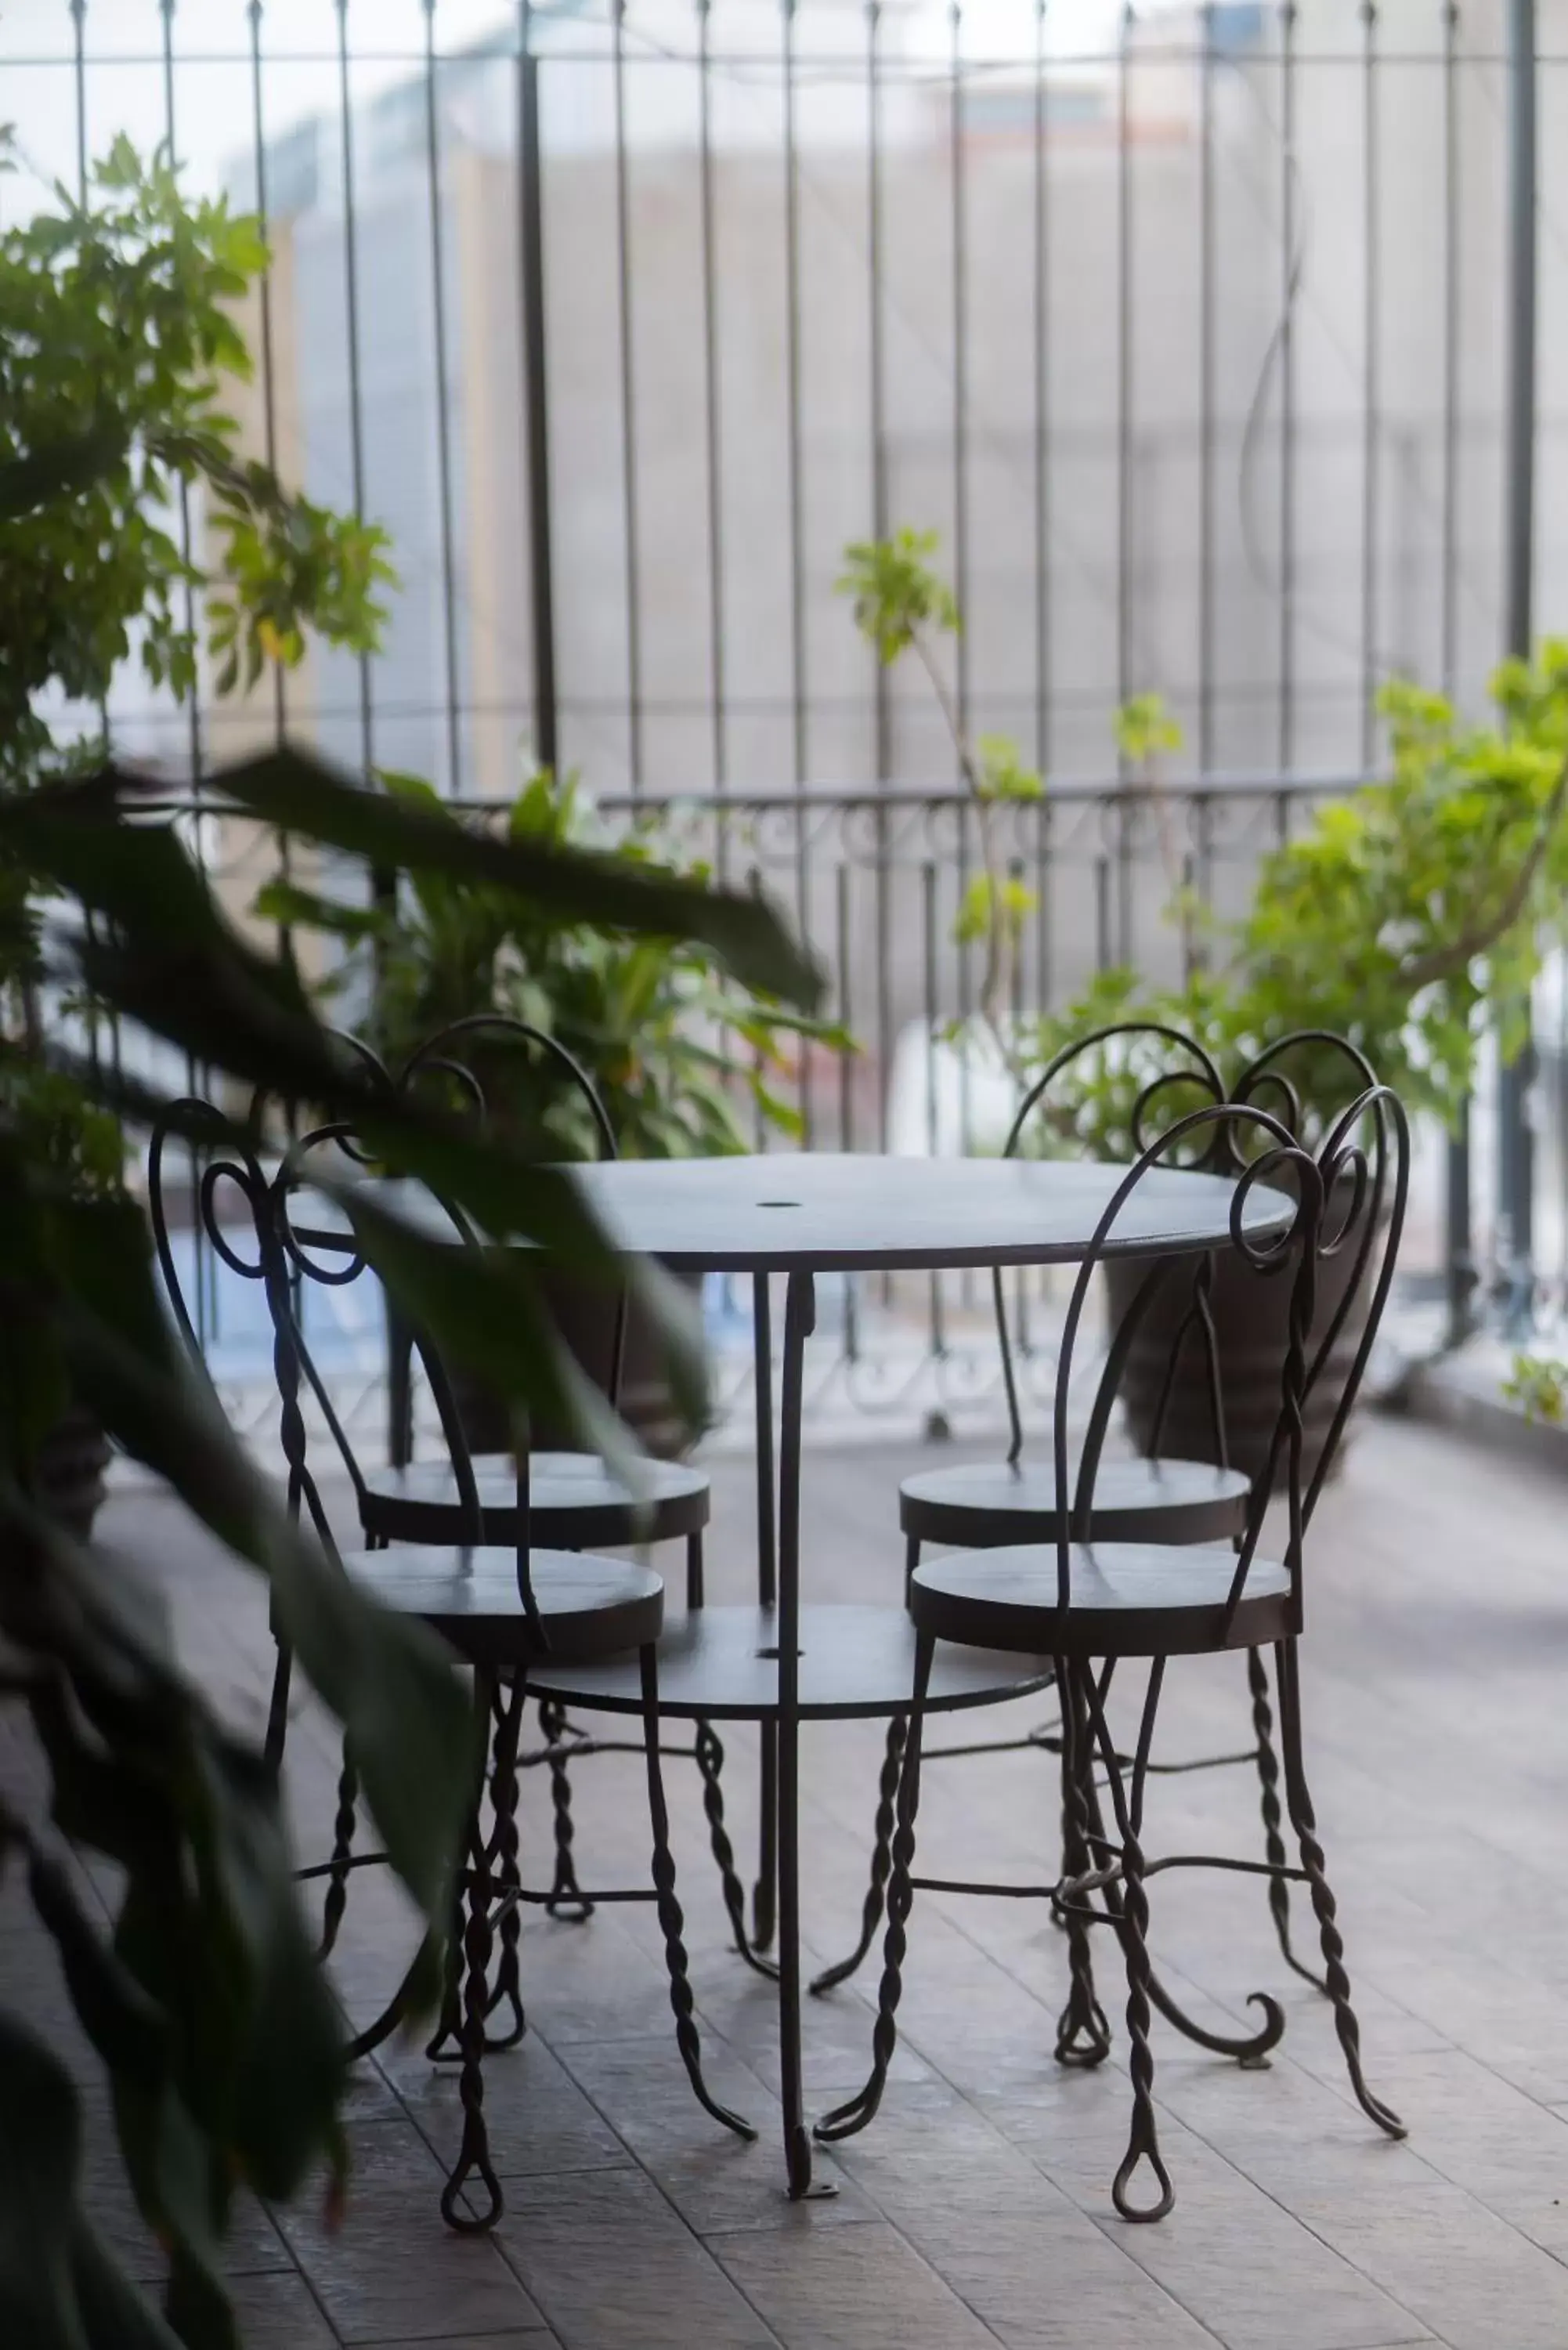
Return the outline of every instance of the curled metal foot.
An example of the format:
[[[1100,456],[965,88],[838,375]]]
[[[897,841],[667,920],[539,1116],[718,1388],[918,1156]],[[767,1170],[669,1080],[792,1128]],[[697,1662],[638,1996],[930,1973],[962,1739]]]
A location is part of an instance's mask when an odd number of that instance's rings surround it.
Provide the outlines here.
[[[693,1750],[703,1788],[703,1809],[709,1826],[711,1848],[720,1873],[722,1897],[737,1953],[758,1973],[776,1981],[777,1964],[762,1956],[753,1947],[746,1932],[744,1890],[734,1863],[733,1848],[726,1827],[722,1782],[724,1749],[710,1721],[698,1720]]]
[[[874,1839],[869,1884],[864,1903],[860,1935],[853,1952],[810,1981],[809,1989],[814,1995],[821,1996],[852,1977],[867,1956],[884,1911],[887,1884],[890,1871],[896,1801],[907,1734],[907,1718],[897,1714],[889,1720],[884,1758],[878,1783],[878,1802],[874,1822]]]
[[[1152,2136],[1147,2143],[1141,2143],[1136,2125],[1127,2151],[1112,2182],[1112,2199],[1116,2211],[1125,2221],[1135,2224],[1155,2223],[1168,2216],[1175,2202],[1174,2188],[1157,2141]],[[1133,2178],[1140,2165],[1147,2162],[1159,2189],[1158,2199],[1147,2203],[1134,2203],[1128,2192]]]
[[[1326,1996],[1327,1982],[1296,1954],[1292,1946],[1286,1850],[1282,1835],[1282,1808],[1278,1793],[1279,1765],[1273,1745],[1273,1724],[1266,1670],[1259,1650],[1248,1650],[1248,1669],[1266,1857],[1272,1870],[1267,1898],[1282,1953],[1290,1968]]]
[[[1268,1992],[1249,1993],[1247,2003],[1262,2009],[1265,2021],[1257,2033],[1231,2035],[1212,2031],[1188,2015],[1150,1970],[1147,1976],[1147,1989],[1152,2006],[1187,2038],[1213,2054],[1232,2059],[1244,2069],[1261,2068],[1283,2035],[1286,2019],[1283,2009]]]
[[[1087,1990],[1075,1981],[1058,2019],[1054,2055],[1056,2062],[1070,2068],[1091,2069],[1105,2061],[1112,2050],[1109,2023],[1090,1986]]]
[[[584,1923],[593,1915],[593,1905],[582,1897],[575,1868],[571,1788],[566,1756],[565,1708],[557,1700],[544,1699],[539,1705],[540,1728],[546,1743],[553,1810],[555,1846],[555,1873],[550,1901],[545,1904],[546,1914],[559,1922]]]

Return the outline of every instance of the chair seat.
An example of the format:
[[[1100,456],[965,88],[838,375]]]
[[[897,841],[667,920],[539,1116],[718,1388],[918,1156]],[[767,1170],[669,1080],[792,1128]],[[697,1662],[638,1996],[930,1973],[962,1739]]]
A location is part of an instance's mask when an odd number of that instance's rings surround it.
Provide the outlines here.
[[[639,1491],[635,1493],[596,1455],[550,1451],[530,1455],[530,1540],[546,1548],[593,1549],[684,1538],[703,1529],[710,1514],[710,1483],[704,1472],[680,1463],[645,1459],[639,1464]],[[360,1514],[368,1540],[437,1544],[459,1541],[463,1534],[456,1475],[448,1461],[432,1461],[370,1471]],[[486,1543],[507,1543],[516,1537],[516,1471],[510,1455],[476,1455],[473,1464],[482,1511],[481,1534]]]
[[[343,1563],[350,1577],[389,1608],[426,1621],[471,1663],[488,1668],[509,1667],[538,1659],[540,1647],[528,1624],[518,1587],[516,1553],[511,1548],[421,1545],[348,1554]],[[583,1554],[535,1550],[530,1556],[530,1579],[553,1660],[580,1663],[606,1659],[657,1641],[662,1629],[664,1588],[660,1575],[642,1564]]]
[[[1213,1543],[1242,1534],[1250,1488],[1244,1474],[1203,1461],[1158,1458],[1101,1460],[1095,1481],[1089,1534],[1096,1542]],[[966,1463],[924,1471],[902,1482],[899,1497],[901,1531],[919,1541],[983,1549],[1051,1539],[1057,1532],[1058,1506],[1054,1466],[1044,1461]]]
[[[1235,1616],[1227,1630],[1224,1615],[1239,1558],[1231,1546],[1098,1543],[1070,1547],[1070,1606],[1065,1617],[1058,1612],[1058,1555],[1054,1544],[954,1552],[923,1563],[910,1578],[909,1608],[916,1628],[945,1640],[992,1649],[1099,1658],[1185,1654],[1264,1644],[1297,1631],[1287,1567],[1254,1556]]]

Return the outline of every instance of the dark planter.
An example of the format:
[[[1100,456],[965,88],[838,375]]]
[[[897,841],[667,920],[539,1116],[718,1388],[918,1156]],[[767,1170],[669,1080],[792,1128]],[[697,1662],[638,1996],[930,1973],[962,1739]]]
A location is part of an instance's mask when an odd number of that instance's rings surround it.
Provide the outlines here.
[[[86,1542],[91,1535],[97,1514],[105,1498],[105,1474],[112,1451],[94,1417],[81,1407],[72,1407],[40,1448],[35,1475],[35,1497],[43,1510],[77,1540]]]
[[[1293,1272],[1261,1278],[1229,1250],[1216,1258],[1211,1302],[1231,1465],[1253,1477],[1262,1472],[1280,1413]],[[1178,1266],[1149,1308],[1132,1343],[1120,1389],[1129,1434],[1139,1452],[1153,1451],[1159,1400],[1177,1334],[1191,1299],[1192,1275],[1189,1264]],[[1216,1457],[1204,1347],[1196,1333],[1188,1334],[1157,1446],[1168,1457],[1210,1461]],[[1366,1276],[1305,1404],[1303,1456],[1303,1482],[1313,1475],[1361,1339],[1376,1267],[1376,1249]],[[1354,1275],[1364,1226],[1359,1223],[1342,1249],[1321,1263],[1309,1357],[1339,1309]],[[1148,1270],[1147,1261],[1118,1260],[1105,1265],[1110,1328],[1119,1326]]]
[[[628,1314],[620,1394],[620,1413],[644,1450],[655,1458],[674,1459],[686,1450],[691,1440],[675,1409],[664,1371],[662,1347],[649,1316],[634,1301]],[[608,1393],[617,1302],[613,1294],[564,1274],[546,1274],[540,1286],[561,1337],[597,1387]],[[452,1387],[466,1440],[474,1454],[505,1451],[510,1444],[509,1423],[505,1405],[480,1383],[454,1372]],[[538,1451],[574,1449],[578,1441],[568,1430],[535,1422],[531,1430],[531,1443]],[[673,1276],[700,1298],[702,1275],[681,1271]]]

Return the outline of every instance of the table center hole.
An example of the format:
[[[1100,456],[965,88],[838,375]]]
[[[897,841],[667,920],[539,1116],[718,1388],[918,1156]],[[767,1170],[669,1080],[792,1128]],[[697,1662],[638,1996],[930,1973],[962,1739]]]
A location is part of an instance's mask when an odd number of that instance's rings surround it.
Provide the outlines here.
[[[796,1200],[771,1199],[759,1201],[756,1204],[762,1209],[797,1209],[801,1203]]]

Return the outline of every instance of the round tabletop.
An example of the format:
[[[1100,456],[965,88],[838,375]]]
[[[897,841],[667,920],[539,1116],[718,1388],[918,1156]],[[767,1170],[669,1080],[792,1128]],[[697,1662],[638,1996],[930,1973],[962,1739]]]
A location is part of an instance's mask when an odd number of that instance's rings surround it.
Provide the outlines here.
[[[888,1271],[1044,1264],[1082,1261],[1126,1167],[1085,1161],[908,1158],[812,1152],[662,1161],[615,1160],[576,1169],[585,1194],[610,1237],[628,1254],[649,1255],[692,1272]],[[1235,1185],[1227,1176],[1157,1168],[1148,1171],[1121,1210],[1104,1254],[1146,1256],[1201,1252],[1228,1243]],[[1257,1240],[1288,1229],[1296,1209],[1287,1195],[1257,1184],[1243,1205],[1243,1229]]]

